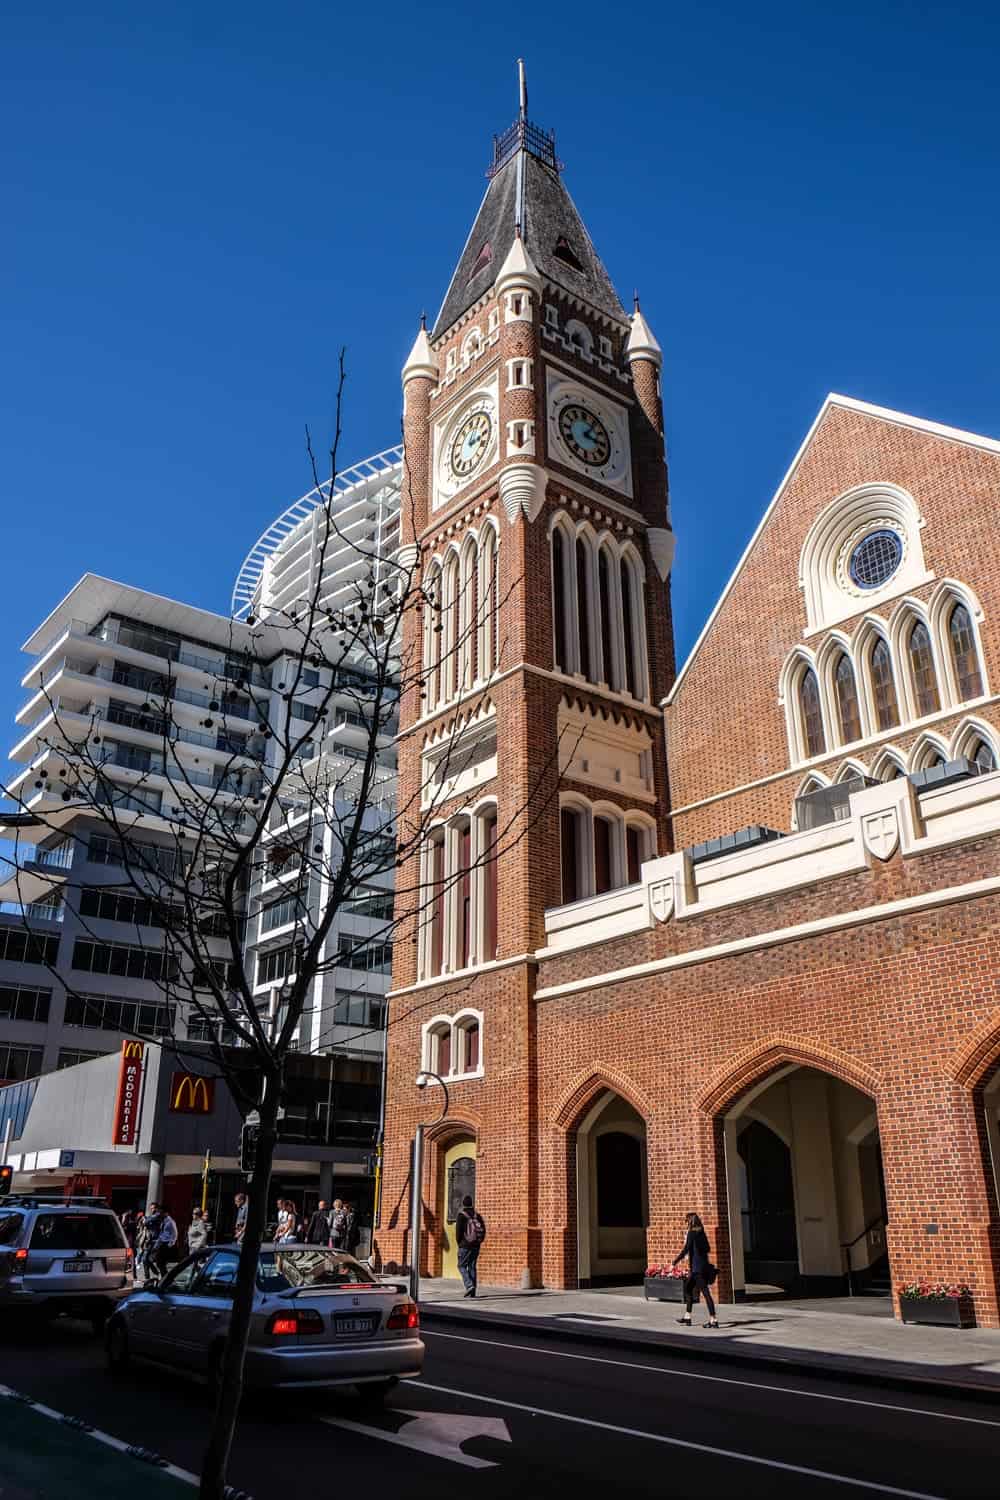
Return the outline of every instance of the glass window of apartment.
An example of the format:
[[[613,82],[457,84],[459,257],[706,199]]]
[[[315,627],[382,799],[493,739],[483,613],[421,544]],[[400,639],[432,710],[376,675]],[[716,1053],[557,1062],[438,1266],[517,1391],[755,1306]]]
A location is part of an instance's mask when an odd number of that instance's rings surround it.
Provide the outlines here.
[[[370,972],[391,972],[393,945],[389,943],[370,943],[361,938],[343,937],[335,962],[340,966]]]
[[[19,986],[0,986],[0,1020],[44,1023],[48,1021],[52,990],[47,989],[38,989]]]
[[[110,974],[133,978],[159,980],[177,977],[177,958],[160,951],[148,950],[132,945],[104,943],[78,939],[74,945],[71,967],[88,972]]]
[[[285,947],[272,949],[257,954],[257,984],[261,985],[282,979],[294,972],[301,954],[300,946],[289,945]]]
[[[60,1049],[57,1059],[57,1069],[62,1069],[78,1065],[104,1055],[99,1052],[75,1049]]]
[[[54,965],[57,959],[59,939],[55,937],[45,937],[16,928],[0,928],[0,960],[11,962]]]
[[[0,1042],[0,1084],[19,1082],[39,1076],[42,1071],[43,1049],[39,1046],[28,1046],[8,1045]]]

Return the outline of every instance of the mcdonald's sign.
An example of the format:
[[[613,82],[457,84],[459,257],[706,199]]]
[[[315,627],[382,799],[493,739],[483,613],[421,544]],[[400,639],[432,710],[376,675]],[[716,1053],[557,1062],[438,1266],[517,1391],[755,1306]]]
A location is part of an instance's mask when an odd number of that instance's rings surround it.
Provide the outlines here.
[[[169,1107],[170,1112],[207,1115],[213,1113],[214,1103],[215,1079],[183,1072],[175,1072],[172,1076]]]
[[[134,1146],[137,1139],[141,1101],[141,1090],[145,1051],[145,1043],[135,1040],[125,1040],[122,1045],[118,1089],[114,1113],[113,1142],[114,1146]]]

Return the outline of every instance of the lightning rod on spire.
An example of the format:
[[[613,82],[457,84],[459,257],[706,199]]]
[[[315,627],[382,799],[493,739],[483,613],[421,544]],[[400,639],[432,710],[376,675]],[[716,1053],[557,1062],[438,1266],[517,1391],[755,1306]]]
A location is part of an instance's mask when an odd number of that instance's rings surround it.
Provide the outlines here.
[[[527,121],[528,104],[525,66],[523,59],[518,58],[517,62],[519,85],[519,116],[521,121]]]

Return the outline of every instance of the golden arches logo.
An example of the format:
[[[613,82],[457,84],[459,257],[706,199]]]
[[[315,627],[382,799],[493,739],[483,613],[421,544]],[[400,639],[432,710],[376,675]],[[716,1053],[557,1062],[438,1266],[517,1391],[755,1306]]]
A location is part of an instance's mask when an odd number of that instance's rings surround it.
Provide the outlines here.
[[[123,1044],[123,1058],[128,1059],[134,1058],[141,1060],[144,1055],[144,1043],[137,1041],[132,1041],[126,1040]]]
[[[212,1108],[214,1088],[214,1080],[209,1080],[202,1076],[182,1073],[174,1074],[170,1109],[175,1112],[182,1112],[208,1114]]]

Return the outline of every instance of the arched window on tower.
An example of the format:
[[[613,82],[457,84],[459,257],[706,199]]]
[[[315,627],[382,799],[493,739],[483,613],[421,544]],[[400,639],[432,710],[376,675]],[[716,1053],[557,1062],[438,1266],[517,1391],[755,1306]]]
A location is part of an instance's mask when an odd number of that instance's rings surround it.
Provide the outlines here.
[[[878,635],[871,653],[870,662],[872,693],[877,726],[881,732],[895,727],[899,724],[898,702],[893,673],[891,652],[887,641]]]
[[[613,648],[613,614],[609,557],[606,547],[601,547],[598,556],[598,571],[600,614],[600,640],[601,660],[598,674],[601,681],[610,685],[615,684],[615,672]]]
[[[552,557],[552,595],[555,665],[557,670],[565,672],[570,671],[567,650],[566,613],[567,600],[566,581],[566,540],[561,529],[557,527],[553,530],[551,539]]]
[[[624,643],[625,691],[634,697],[639,696],[637,692],[637,682],[635,636],[637,622],[635,614],[636,601],[634,595],[632,572],[627,560],[623,558],[620,564],[620,579]]]
[[[614,876],[615,852],[615,830],[609,818],[598,816],[593,819],[594,835],[594,854],[595,894],[600,895],[614,888],[616,882]]]
[[[582,537],[577,537],[576,544],[577,616],[580,671],[585,678],[592,681],[590,639],[590,627],[592,608],[590,570],[590,561],[587,544]]]
[[[948,626],[948,637],[954,668],[959,701],[981,697],[983,691],[974,631],[970,614],[965,605],[957,603],[952,610]]]
[[[426,884],[429,888],[427,967],[428,977],[442,973],[444,956],[445,892],[444,888],[445,868],[445,850],[444,829],[435,832],[428,840]]]
[[[480,816],[479,856],[481,863],[480,875],[482,894],[482,947],[481,960],[488,963],[497,957],[498,909],[497,826],[497,811],[495,806]]]
[[[561,861],[562,881],[562,903],[568,904],[580,899],[584,893],[583,884],[583,873],[581,865],[583,854],[583,815],[580,809],[570,806],[563,806],[560,811]]]
[[[834,683],[840,730],[843,744],[852,743],[861,738],[861,728],[858,698],[855,677],[852,665],[846,654],[841,654],[834,671]]]
[[[805,750],[809,758],[823,753],[826,747],[818,682],[814,671],[809,667],[802,675],[799,685],[799,702]]]
[[[940,708],[940,698],[930,636],[927,627],[921,620],[917,620],[910,629],[907,646],[914,696],[918,714],[922,716],[937,712]]]

